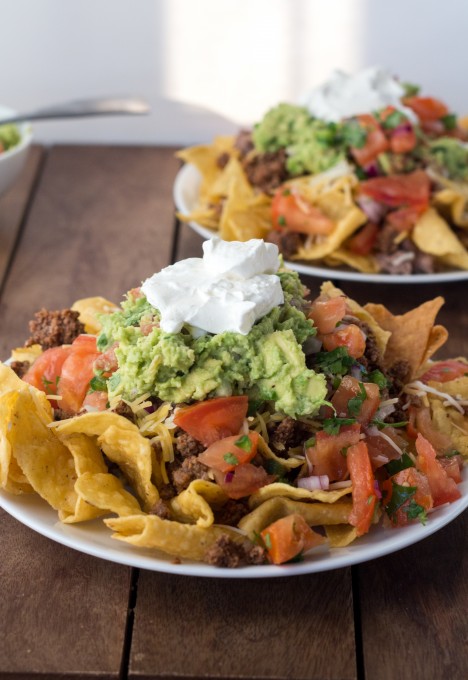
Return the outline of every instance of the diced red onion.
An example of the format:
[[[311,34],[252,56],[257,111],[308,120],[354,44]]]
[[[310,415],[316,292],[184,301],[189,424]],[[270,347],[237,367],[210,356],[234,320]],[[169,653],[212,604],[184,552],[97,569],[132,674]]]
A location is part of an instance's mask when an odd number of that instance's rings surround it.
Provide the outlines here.
[[[373,178],[378,176],[379,174],[379,168],[378,163],[374,161],[365,166],[364,170],[366,173],[368,178]]]
[[[405,123],[398,125],[392,132],[392,136],[397,136],[401,134],[407,134],[408,132],[412,132],[412,127],[410,123]]]
[[[154,405],[152,405],[150,406],[145,408],[144,410],[149,414],[150,414],[154,413],[157,409],[158,408]]]
[[[234,471],[230,471],[226,473],[224,480],[225,483],[231,483],[233,479],[234,475]]]
[[[366,215],[371,222],[378,224],[381,220],[385,214],[386,210],[385,206],[384,206],[373,199],[365,195],[357,196],[357,202],[360,207]]]
[[[328,490],[329,486],[329,477],[326,475],[314,476],[313,474],[312,476],[300,478],[297,483],[298,487],[311,491],[316,490]]]
[[[350,373],[352,377],[357,379],[358,380],[362,380],[362,367],[359,365],[354,364],[356,365],[351,366],[350,371]]]
[[[379,487],[377,480],[374,480],[374,488],[377,498],[380,499],[382,498],[382,494]]]
[[[374,419],[380,420],[381,421],[385,421],[386,418],[395,411],[395,405],[390,403],[382,406],[381,406],[375,414]]]

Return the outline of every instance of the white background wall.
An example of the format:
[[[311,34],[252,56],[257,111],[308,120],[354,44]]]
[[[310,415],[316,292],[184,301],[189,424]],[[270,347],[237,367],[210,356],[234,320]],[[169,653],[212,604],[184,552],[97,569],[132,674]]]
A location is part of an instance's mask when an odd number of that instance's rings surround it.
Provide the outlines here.
[[[426,92],[441,97],[457,112],[468,113],[467,65],[468,61],[468,0],[0,0],[0,103],[20,110],[76,98],[132,93],[145,97],[152,106],[152,114],[146,118],[89,120],[35,124],[35,135],[41,141],[183,144],[211,139],[214,133],[224,133],[258,120],[269,107],[282,100],[295,101],[310,87],[322,81],[334,67],[352,71],[378,63],[388,67],[404,80],[420,83]]]

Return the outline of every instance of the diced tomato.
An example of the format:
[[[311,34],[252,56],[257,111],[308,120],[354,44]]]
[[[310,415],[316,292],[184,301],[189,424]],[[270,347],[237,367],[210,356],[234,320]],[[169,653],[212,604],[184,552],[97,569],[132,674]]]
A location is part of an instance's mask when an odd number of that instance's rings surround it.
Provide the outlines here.
[[[438,453],[442,454],[453,448],[452,447],[452,442],[449,436],[441,432],[434,427],[431,417],[430,409],[427,407],[421,407],[415,408],[413,406],[413,411],[410,415],[413,419],[413,426],[415,430],[415,438],[420,432],[426,440],[428,440]]]
[[[376,159],[379,154],[387,151],[389,147],[389,143],[380,125],[372,115],[364,114],[357,117],[358,123],[367,131],[367,138],[363,147],[359,148],[355,147],[351,147],[351,153],[360,166],[364,167]]]
[[[372,466],[374,470],[384,465],[391,460],[396,460],[400,458],[401,454],[385,437],[390,438],[401,451],[407,445],[407,441],[402,437],[398,430],[390,426],[382,427],[381,433],[386,436],[372,435],[367,434],[365,441],[368,447],[368,451]]]
[[[427,210],[427,206],[425,204],[418,206],[412,206],[400,208],[389,212],[386,216],[386,221],[396,230],[401,232],[406,231],[410,231],[415,225],[423,213]]]
[[[415,148],[417,141],[415,133],[412,128],[404,128],[400,129],[398,128],[391,133],[390,142],[390,148],[393,153],[400,154],[409,153]]]
[[[243,436],[237,435],[224,438],[214,442],[202,453],[198,456],[198,460],[208,467],[214,468],[222,472],[227,472],[235,469],[236,466],[250,462],[256,456],[259,434],[252,430],[248,435]],[[237,447],[236,442],[241,444]]]
[[[57,392],[62,398],[59,405],[61,409],[66,412],[75,413],[79,411],[82,405],[91,380],[94,376],[94,364],[99,355],[96,349],[96,338],[93,336],[80,336],[73,342],[71,347],[72,351],[63,364]],[[91,338],[94,342],[83,340],[83,338]]]
[[[447,360],[443,361],[439,361],[434,364],[418,379],[426,383],[430,381],[440,382],[442,383],[451,381],[468,374],[468,365],[467,363],[455,360]]]
[[[428,511],[433,507],[433,501],[429,484],[426,477],[413,467],[411,467],[399,472],[382,483],[381,487],[383,495],[383,503],[385,507],[390,503],[393,492],[393,482],[397,485],[416,488],[414,493],[409,500],[405,502],[392,514],[391,519],[392,526],[397,527],[404,526],[411,522],[416,520],[410,520],[406,511],[411,501],[420,506],[423,510]]]
[[[346,313],[346,304],[344,295],[331,298],[325,295],[321,295],[313,301],[310,309],[309,316],[313,321],[320,334],[326,334],[332,332],[338,323],[342,320]]]
[[[350,324],[338,329],[331,333],[325,335],[321,338],[323,343],[324,348],[328,351],[332,351],[338,347],[346,347],[350,356],[354,358],[359,358],[364,354],[366,346],[366,340],[364,335],[357,325],[353,324]]]
[[[427,121],[435,121],[445,116],[449,113],[449,109],[444,103],[437,99],[429,97],[412,96],[414,97],[408,97],[404,99],[404,104],[415,112],[420,121],[426,122]]]
[[[319,431],[316,436],[315,445],[306,449],[306,456],[309,462],[313,467],[313,475],[328,475],[330,482],[345,480],[347,476],[346,448],[359,442],[360,432],[360,424],[356,423],[351,425],[342,426],[336,435],[329,434],[324,431]]]
[[[34,362],[23,377],[23,380],[28,383],[47,394],[57,394],[57,390],[63,364],[72,351],[70,346],[63,346],[46,349]]]
[[[419,433],[416,440],[417,460],[417,468],[427,477],[434,502],[434,507],[455,501],[461,497],[461,494],[454,479],[449,476],[446,471],[437,459],[435,450],[431,443]]]
[[[335,409],[339,417],[355,417],[357,421],[363,425],[368,424],[375,414],[380,404],[380,394],[378,386],[373,383],[362,383],[352,376],[344,376],[337,390],[333,396],[331,402]],[[361,385],[363,385],[367,396],[362,401],[357,412],[353,409],[349,410],[349,404],[350,400],[361,396]]]
[[[378,225],[368,221],[356,234],[349,239],[346,245],[347,249],[355,254],[362,255],[368,255],[371,251],[376,241],[378,233]]]
[[[221,397],[204,401],[178,410],[174,418],[174,423],[179,427],[206,446],[220,439],[239,433],[248,410],[248,396],[233,396],[231,397]]]
[[[357,528],[357,535],[360,536],[368,532],[372,519],[377,499],[377,494],[374,485],[374,478],[366,444],[362,440],[348,448],[346,460],[352,484],[353,491],[352,492],[353,504],[349,519],[350,524]]]
[[[263,467],[258,467],[250,463],[235,466],[234,470],[224,473],[217,470],[213,469],[214,476],[218,484],[231,499],[238,499],[252,494],[262,487],[272,482],[276,479],[274,475],[268,475]]]
[[[418,170],[408,174],[389,175],[385,177],[379,177],[367,180],[360,183],[360,191],[365,195],[369,196],[375,200],[391,207],[408,206],[428,206],[430,194],[430,181],[428,176],[423,170]]]
[[[118,343],[115,343],[103,353],[99,355],[95,362],[94,367],[95,371],[102,371],[106,377],[109,377],[114,371],[118,369],[118,362],[117,357],[114,350],[118,347]]]
[[[460,463],[457,456],[452,456],[454,457],[446,458],[447,457],[438,458],[438,460],[449,477],[455,481],[458,485],[462,481]]]
[[[325,538],[310,528],[301,514],[292,514],[275,521],[263,530],[260,534],[267,549],[268,556],[271,562],[275,564],[282,564],[289,561],[304,552],[316,546],[327,542]]]
[[[408,437],[412,439],[416,439],[418,432],[416,428],[416,417],[418,409],[415,405],[410,405],[407,412],[408,422],[406,428],[406,433]]]
[[[103,391],[94,391],[88,393],[85,397],[83,402],[80,408],[90,407],[89,411],[90,410],[97,411],[104,411],[108,407],[108,403],[109,397],[107,392]]]
[[[287,229],[296,232],[313,235],[327,235],[331,233],[335,226],[335,222],[325,215],[321,210],[304,199],[297,193],[290,189],[281,186],[276,192],[273,198],[272,205],[272,216],[273,228],[279,230]]]

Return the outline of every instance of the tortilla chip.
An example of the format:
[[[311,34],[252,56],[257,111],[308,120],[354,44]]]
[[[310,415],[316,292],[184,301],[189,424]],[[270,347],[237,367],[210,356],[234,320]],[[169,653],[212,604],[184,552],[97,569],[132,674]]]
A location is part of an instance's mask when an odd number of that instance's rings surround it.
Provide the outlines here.
[[[29,347],[23,347],[17,348],[12,350],[11,355],[12,361],[26,361],[32,364],[42,353],[42,346],[38,344],[34,344]]]
[[[330,543],[330,546],[334,548],[341,548],[346,547],[352,543],[358,536],[356,528],[348,524],[343,524],[341,525],[329,525],[325,526],[325,532]]]
[[[110,314],[119,310],[119,308],[111,302],[102,297],[96,296],[98,297],[91,297],[78,300],[73,304],[71,309],[79,312],[79,319],[85,326],[85,332],[89,334],[97,335],[103,326],[99,318],[101,315]]]
[[[462,269],[468,269],[468,252],[445,220],[439,215],[435,209],[429,208],[418,220],[411,233],[412,240],[421,251],[439,257],[444,264]]]
[[[288,458],[283,458],[276,455],[270,448],[266,442],[262,435],[259,434],[258,445],[258,453],[265,459],[269,460],[273,460],[284,468],[289,469],[293,469],[299,467],[304,464],[304,458],[297,458],[292,456]]]
[[[276,496],[265,501],[241,519],[238,526],[243,531],[253,540],[258,533],[278,519],[296,513],[300,514],[310,526],[318,526],[348,523],[353,503],[343,501],[333,503],[307,502]]]
[[[152,463],[151,444],[139,431],[138,427],[122,416],[115,413],[106,411],[89,413],[55,423],[53,426],[58,436],[80,433],[93,437],[97,437],[97,443],[109,459],[118,465],[142,502],[145,510],[149,511],[159,498],[158,492],[151,480],[152,470]]]
[[[0,398],[0,488],[16,495],[24,493],[33,493],[33,489],[12,454],[11,445],[7,436],[13,421],[13,414],[16,403],[16,392],[12,391],[2,395]]]
[[[458,226],[464,228],[468,228],[468,189],[467,185],[457,185],[457,188],[445,188],[438,192],[433,196],[433,200],[436,206],[443,214],[447,214],[453,223]]]
[[[271,498],[284,497],[296,500],[311,501],[319,501],[326,504],[334,503],[338,500],[352,492],[352,487],[350,486],[341,489],[329,491],[319,490],[310,491],[306,489],[294,487],[289,484],[276,482],[262,487],[256,492],[249,497],[249,507],[253,509]]]
[[[379,266],[373,256],[369,255],[359,255],[351,252],[345,248],[339,248],[325,258],[324,259],[327,266],[334,267],[342,265],[346,265],[360,272],[373,274],[379,272]]]
[[[142,512],[139,504],[135,497],[124,489],[122,482],[115,475],[108,473],[96,473],[86,472],[79,477],[75,485],[75,489],[79,497],[91,507],[91,505],[97,516],[110,512],[115,513],[118,517],[138,514]]]
[[[324,294],[331,298],[343,296],[346,300],[346,303],[353,315],[366,324],[372,332],[379,350],[383,356],[391,334],[391,332],[383,328],[369,311],[361,306],[355,301],[347,297],[345,293],[338,288],[331,282],[327,281],[322,284],[320,289],[322,294]]]
[[[271,218],[271,197],[261,193],[257,194],[241,181],[237,182],[232,182],[223,209],[220,222],[220,237],[226,240],[246,241],[253,238],[265,238],[272,227]]]
[[[246,540],[236,532],[230,530],[226,527],[219,527],[215,525],[205,528],[192,524],[188,524],[162,519],[156,515],[133,515],[133,516],[105,519],[105,523],[114,533],[112,537],[139,547],[162,550],[170,555],[182,558],[197,560],[203,560],[208,549],[213,546],[220,537],[226,534],[236,542],[242,542]]]
[[[191,482],[188,487],[177,496],[170,501],[170,507],[176,519],[182,522],[196,523],[199,527],[210,527],[214,522],[214,517],[211,505],[220,508],[229,499],[224,491],[215,483],[205,480],[198,479]]]
[[[369,303],[363,308],[374,318],[381,328],[391,333],[384,355],[384,367],[389,368],[399,361],[404,361],[408,363],[408,371],[405,378],[410,380],[418,374],[420,367],[445,341],[448,335],[447,331],[441,326],[433,326],[437,314],[444,302],[443,298],[439,296],[402,315],[394,316],[384,305]]]
[[[237,155],[238,153],[234,146],[234,136],[219,136],[214,138],[212,144],[208,145],[199,145],[187,148],[177,152],[176,156],[184,161],[193,165],[198,169],[202,177],[199,193],[200,205],[207,201],[210,195],[212,186],[223,170],[217,163],[219,156],[224,153],[228,153],[232,155]]]

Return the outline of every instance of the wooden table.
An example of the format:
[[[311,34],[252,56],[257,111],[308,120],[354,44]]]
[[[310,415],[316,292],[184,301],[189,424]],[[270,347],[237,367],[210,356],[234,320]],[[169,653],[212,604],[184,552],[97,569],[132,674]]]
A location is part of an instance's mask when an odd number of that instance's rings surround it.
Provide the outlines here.
[[[462,679],[468,678],[468,586],[467,513],[433,536],[399,552],[358,566],[300,577],[265,580],[225,580],[179,577],[125,567],[81,554],[38,535],[0,510],[0,679],[97,678],[276,678],[347,680]],[[58,146],[48,150],[34,148],[20,182],[0,200],[0,356],[5,357],[27,337],[27,323],[37,309],[68,307],[76,298],[98,294],[119,302],[123,293],[171,261],[201,254],[201,239],[186,226],[175,227],[171,191],[178,164],[171,148],[93,147]],[[447,299],[439,319],[452,331],[442,356],[468,355],[467,282],[449,284],[400,286],[361,284],[345,285],[346,292],[359,301],[383,302],[398,313],[440,293]],[[318,293],[319,279],[306,280],[313,293]]]

